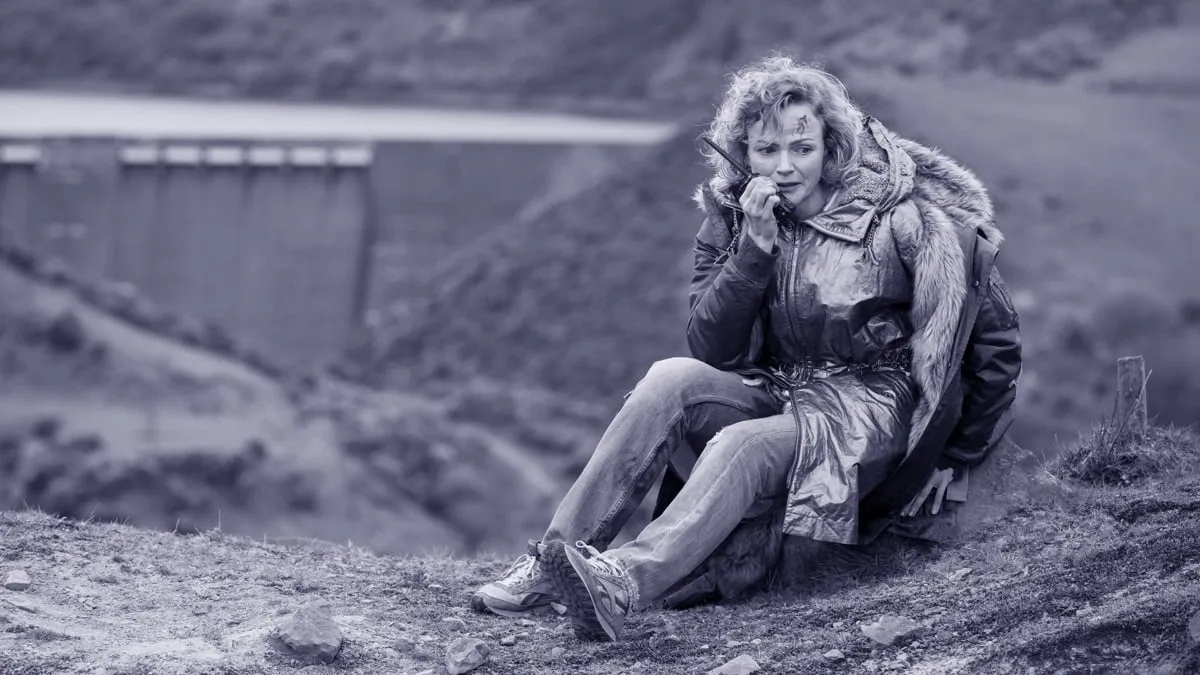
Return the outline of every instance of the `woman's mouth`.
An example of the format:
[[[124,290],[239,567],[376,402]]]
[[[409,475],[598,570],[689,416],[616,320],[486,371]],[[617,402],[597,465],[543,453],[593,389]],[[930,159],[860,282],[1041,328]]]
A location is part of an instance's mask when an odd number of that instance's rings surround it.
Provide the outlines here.
[[[782,182],[776,184],[779,190],[790,190],[802,184],[798,182]]]

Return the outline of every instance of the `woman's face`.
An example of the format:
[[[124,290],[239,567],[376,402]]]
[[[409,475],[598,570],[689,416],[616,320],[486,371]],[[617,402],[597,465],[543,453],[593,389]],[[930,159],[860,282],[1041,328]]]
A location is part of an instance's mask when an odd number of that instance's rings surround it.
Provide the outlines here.
[[[778,125],[769,125],[761,120],[752,125],[748,132],[748,162],[752,172],[771,178],[779,188],[779,194],[786,197],[801,210],[806,206],[814,206],[819,209],[821,205],[811,203],[824,198],[819,187],[825,153],[823,124],[810,103],[791,103],[782,109]]]

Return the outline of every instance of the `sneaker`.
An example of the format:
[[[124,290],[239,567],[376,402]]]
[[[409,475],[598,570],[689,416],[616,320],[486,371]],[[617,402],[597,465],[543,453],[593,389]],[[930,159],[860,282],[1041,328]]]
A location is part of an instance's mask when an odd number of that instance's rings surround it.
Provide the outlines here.
[[[529,541],[530,553],[521,555],[510,567],[500,579],[482,586],[472,597],[472,608],[478,611],[489,611],[498,615],[517,618],[533,615],[540,615],[552,610],[556,596],[553,585],[539,558],[539,544],[535,541]]]
[[[571,618],[575,634],[580,640],[615,641],[620,639],[632,599],[636,599],[636,591],[630,578],[619,561],[608,557],[581,541],[570,547],[558,541],[547,543],[543,559],[556,590],[566,605]]]

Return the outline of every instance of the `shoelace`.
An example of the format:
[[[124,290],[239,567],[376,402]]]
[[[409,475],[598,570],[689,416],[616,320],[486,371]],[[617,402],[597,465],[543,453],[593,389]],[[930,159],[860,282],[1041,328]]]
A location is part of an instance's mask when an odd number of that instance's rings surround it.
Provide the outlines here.
[[[602,573],[612,577],[624,578],[626,576],[623,568],[616,562],[602,556],[600,552],[594,547],[581,540],[576,542],[576,548],[584,551],[589,555],[589,559],[594,562]]]
[[[528,579],[533,579],[536,575],[537,559],[527,554],[522,554],[506,572],[505,577],[516,575],[523,576]]]

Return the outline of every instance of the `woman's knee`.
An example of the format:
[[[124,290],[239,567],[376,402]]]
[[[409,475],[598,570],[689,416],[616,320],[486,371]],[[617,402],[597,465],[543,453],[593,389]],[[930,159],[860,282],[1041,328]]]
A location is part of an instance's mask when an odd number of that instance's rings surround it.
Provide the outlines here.
[[[701,454],[700,461],[713,463],[718,466],[726,466],[737,463],[745,469],[759,473],[765,478],[769,476],[773,477],[781,472],[786,473],[790,468],[794,456],[795,436],[787,429],[763,428],[762,420],[748,420],[727,426],[712,437]]]
[[[648,390],[658,395],[669,393],[680,393],[697,388],[702,388],[719,376],[721,371],[699,360],[688,357],[673,357],[655,361],[633,391]]]

